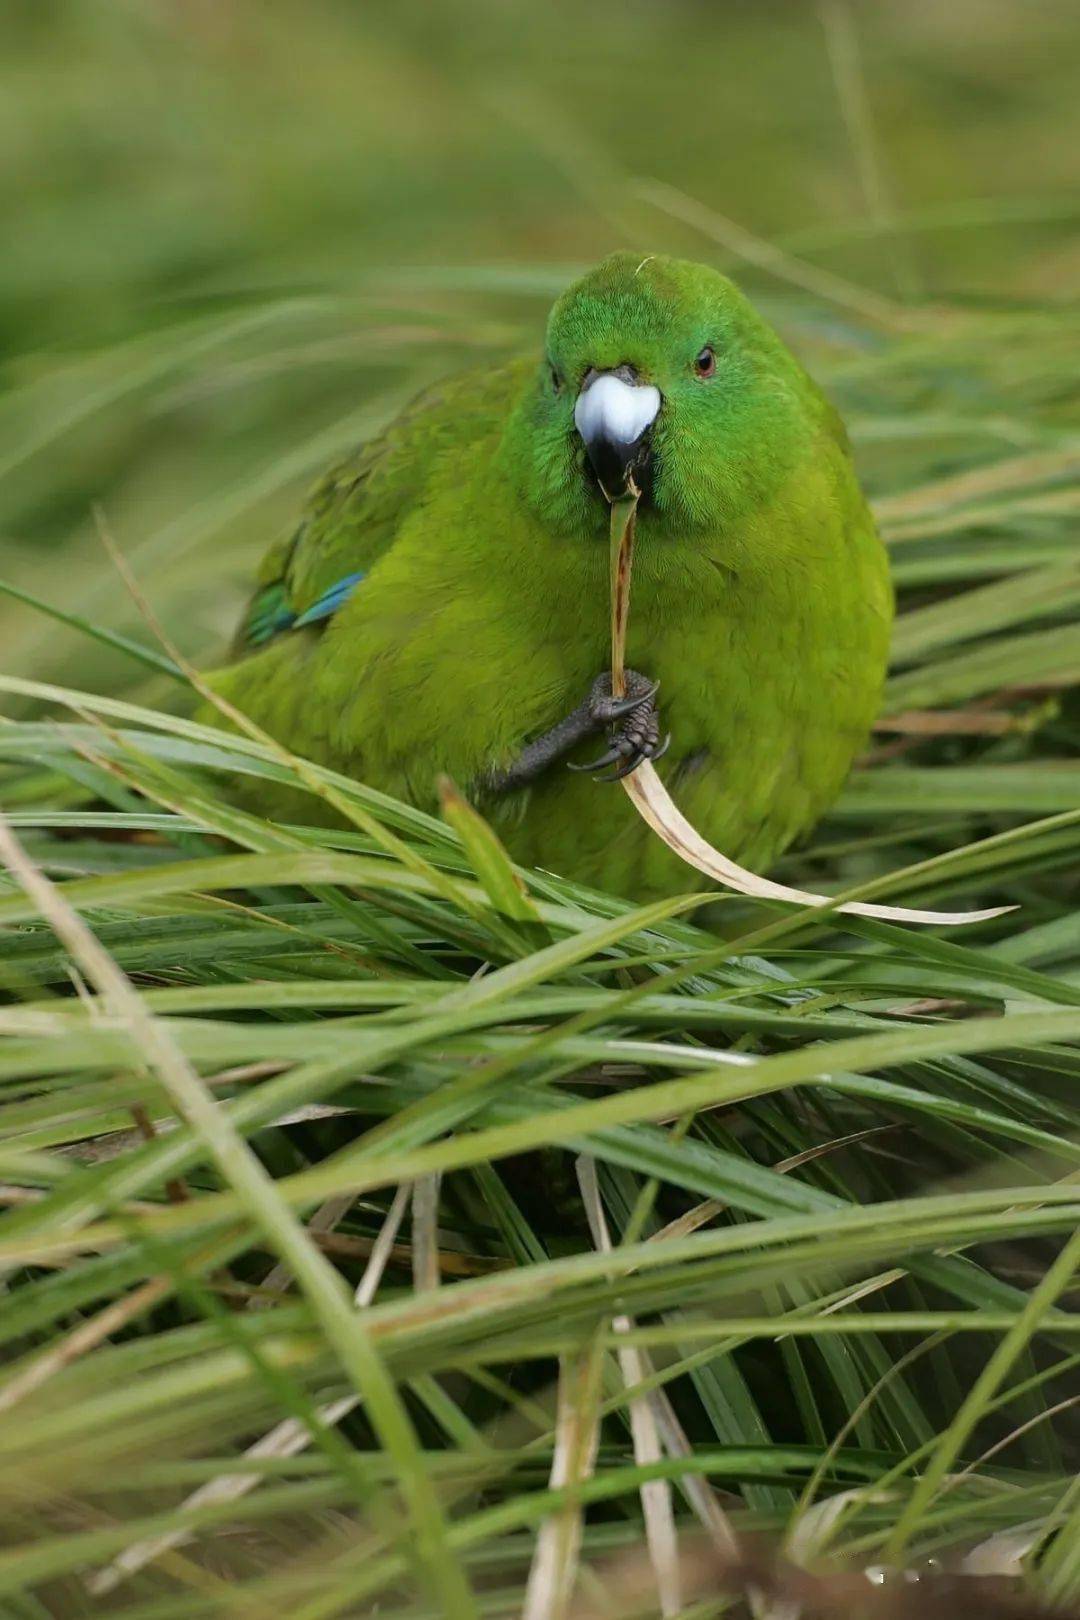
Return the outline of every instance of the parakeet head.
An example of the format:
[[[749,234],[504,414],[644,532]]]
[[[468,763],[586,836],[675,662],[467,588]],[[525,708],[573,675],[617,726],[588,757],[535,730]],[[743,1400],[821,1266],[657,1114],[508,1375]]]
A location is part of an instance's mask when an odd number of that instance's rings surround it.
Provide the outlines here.
[[[749,503],[766,500],[803,448],[814,416],[828,409],[802,368],[730,280],[708,266],[662,256],[620,252],[612,255],[558,298],[548,322],[544,361],[514,429],[519,470],[528,500],[549,522],[561,516],[568,527],[595,527],[608,502],[624,492],[632,479],[655,528],[680,532],[722,524]]]

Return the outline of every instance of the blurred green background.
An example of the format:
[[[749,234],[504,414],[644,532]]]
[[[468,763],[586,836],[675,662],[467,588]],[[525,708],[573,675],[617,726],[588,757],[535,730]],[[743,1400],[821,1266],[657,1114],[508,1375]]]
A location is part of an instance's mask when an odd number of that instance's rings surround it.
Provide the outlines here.
[[[842,399],[870,487],[903,485],[903,442],[919,429],[886,430],[842,375],[872,339],[838,302],[812,304],[754,259],[767,243],[891,301],[1025,309],[1057,301],[1077,286],[1077,74],[1080,16],[1075,0],[905,0],[904,5],[800,0],[595,0],[591,5],[494,0],[360,4],[351,0],[7,0],[0,74],[4,137],[0,319],[4,353],[0,415],[0,575],[64,608],[121,628],[138,623],[96,535],[94,508],[116,536],[169,628],[199,660],[219,657],[261,547],[291,518],[306,481],[434,374],[536,341],[550,296],[578,269],[622,242],[710,258],[733,269]],[[6,669],[115,686],[141,677],[128,663],[10,601],[0,607]],[[922,478],[980,452],[930,421],[918,446]],[[1034,436],[1008,401],[975,401],[984,435],[1021,447]],[[895,408],[909,419],[922,402],[914,385]],[[961,378],[951,408],[965,410],[975,383]]]

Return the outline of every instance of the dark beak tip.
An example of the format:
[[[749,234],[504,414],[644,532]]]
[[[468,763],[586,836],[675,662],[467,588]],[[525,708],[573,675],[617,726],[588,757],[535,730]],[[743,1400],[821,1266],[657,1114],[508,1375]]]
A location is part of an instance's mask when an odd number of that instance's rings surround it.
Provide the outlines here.
[[[648,431],[631,443],[625,444],[603,436],[585,445],[588,458],[605,498],[611,503],[628,494],[632,482],[639,487],[643,475],[648,463],[651,437]]]

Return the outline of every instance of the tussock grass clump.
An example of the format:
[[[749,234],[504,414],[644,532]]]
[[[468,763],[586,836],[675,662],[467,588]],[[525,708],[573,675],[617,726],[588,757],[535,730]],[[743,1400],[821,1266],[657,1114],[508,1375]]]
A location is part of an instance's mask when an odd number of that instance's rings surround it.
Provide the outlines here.
[[[441,819],[284,756],[270,742],[196,725],[164,687],[168,658],[152,652],[145,703],[4,674],[10,717],[0,730],[6,892],[0,898],[0,1141],[5,1538],[0,1585],[33,1612],[217,1615],[224,1591],[310,1617],[369,1610],[515,1613],[647,1538],[655,1577],[674,1590],[678,1541],[762,1528],[866,1562],[999,1549],[1035,1557],[1051,1592],[1077,1586],[1069,1402],[1080,1351],[1069,1303],[1077,1263],[1080,1019],[1075,605],[1080,587],[1071,534],[1078,443],[1052,400],[1027,406],[1038,449],[979,441],[945,477],[890,441],[904,394],[921,375],[930,421],[947,417],[950,376],[999,378],[1068,342],[1063,319],[942,314],[930,358],[922,336],[893,337],[833,373],[868,455],[902,596],[890,700],[872,751],[813,845],[786,860],[785,875],[840,893],[875,881],[906,902],[1017,905],[1013,914],[952,934],[720,898],[703,916],[701,896],[638,908],[511,865],[484,823],[449,790]],[[227,789],[238,774],[284,779],[339,806],[341,830],[272,824],[236,810]]]

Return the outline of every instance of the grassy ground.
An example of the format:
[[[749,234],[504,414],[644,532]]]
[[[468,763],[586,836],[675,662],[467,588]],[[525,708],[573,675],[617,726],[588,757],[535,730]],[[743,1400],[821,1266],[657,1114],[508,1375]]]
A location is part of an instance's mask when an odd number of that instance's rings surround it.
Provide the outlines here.
[[[555,8],[87,3],[13,6],[1,83],[13,116],[0,315],[8,340],[0,412],[0,519],[5,537],[0,741],[0,1098],[0,1610],[16,1617],[165,1617],[556,1614],[601,1612],[719,1613],[710,1549],[747,1527],[861,1564],[973,1556],[1075,1601],[1080,1594],[1076,1419],[1080,1017],[1080,645],[1078,324],[1066,294],[1078,263],[1070,178],[1072,7],[978,3],[894,8],[602,5],[564,17]],[[836,811],[779,875],[833,894],[867,886],[906,902],[1016,905],[1008,917],[951,934],[722,902],[638,909],[507,864],[460,808],[439,820],[184,718],[184,680],[119,641],[155,642],[98,535],[116,536],[156,614],[197,664],[218,658],[260,547],[287,521],[308,478],[433,375],[534,341],[546,304],[574,268],[623,241],[694,253],[735,270],[843,408],[892,555],[901,602],[886,715]],[[235,812],[227,789],[236,772],[284,776],[342,808],[349,832],[277,826]]]

